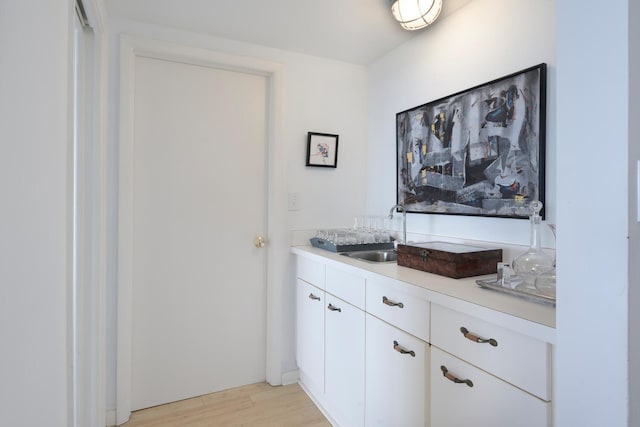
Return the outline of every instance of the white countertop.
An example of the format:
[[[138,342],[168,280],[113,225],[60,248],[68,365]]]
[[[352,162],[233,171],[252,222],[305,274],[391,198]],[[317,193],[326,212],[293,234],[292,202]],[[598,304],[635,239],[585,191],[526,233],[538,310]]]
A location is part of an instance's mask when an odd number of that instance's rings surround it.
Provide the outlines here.
[[[555,340],[555,306],[534,302],[518,297],[478,287],[475,281],[480,278],[494,279],[496,275],[457,279],[453,279],[397,265],[396,263],[384,263],[376,264],[346,257],[339,254],[310,246],[291,246],[292,253],[345,269],[358,269],[357,273],[364,275],[376,274],[417,286],[427,290],[429,300],[468,314],[474,315],[535,337],[553,344]]]

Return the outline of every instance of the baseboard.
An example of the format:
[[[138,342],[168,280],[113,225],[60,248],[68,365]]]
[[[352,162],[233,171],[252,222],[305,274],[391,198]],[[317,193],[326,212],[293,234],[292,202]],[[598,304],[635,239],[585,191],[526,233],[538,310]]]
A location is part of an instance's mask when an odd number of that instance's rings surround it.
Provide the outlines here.
[[[106,427],[112,427],[116,425],[116,410],[108,410],[106,413]]]
[[[334,419],[332,418],[323,405],[305,385],[299,380],[298,384],[311,400],[314,404],[327,420],[333,427],[340,427]]]
[[[282,374],[282,385],[288,385],[297,383],[299,378],[299,372],[297,369],[292,371],[286,372]],[[106,413],[106,427],[112,427],[116,426],[116,410],[108,410]]]
[[[299,372],[296,368],[296,370],[285,372],[282,375],[282,385],[288,385],[297,383],[299,378]]]

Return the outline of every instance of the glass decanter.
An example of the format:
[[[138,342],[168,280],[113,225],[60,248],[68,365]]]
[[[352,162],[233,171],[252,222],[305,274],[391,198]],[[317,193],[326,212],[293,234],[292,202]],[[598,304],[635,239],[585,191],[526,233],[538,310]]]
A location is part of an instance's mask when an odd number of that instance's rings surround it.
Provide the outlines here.
[[[543,205],[540,201],[534,200],[530,205],[532,212],[530,219],[530,246],[527,251],[514,259],[513,266],[516,275],[521,278],[523,282],[517,286],[517,289],[536,292],[535,283],[536,277],[542,273],[553,269],[553,258],[542,250],[540,243],[540,231],[541,217],[539,214]]]
[[[535,287],[540,294],[555,298],[556,294],[556,257],[554,253],[553,264],[553,268],[538,275],[535,280]],[[555,240],[556,237],[556,224],[547,224],[552,231]]]

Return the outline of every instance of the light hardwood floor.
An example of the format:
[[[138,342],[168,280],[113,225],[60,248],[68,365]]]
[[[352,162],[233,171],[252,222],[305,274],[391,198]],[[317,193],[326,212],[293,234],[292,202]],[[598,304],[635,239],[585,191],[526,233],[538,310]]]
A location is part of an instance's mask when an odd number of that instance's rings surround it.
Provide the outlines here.
[[[122,427],[198,427],[221,426],[264,427],[332,427],[298,384],[274,387],[263,382],[238,388],[193,398],[134,412],[129,422],[125,423]]]

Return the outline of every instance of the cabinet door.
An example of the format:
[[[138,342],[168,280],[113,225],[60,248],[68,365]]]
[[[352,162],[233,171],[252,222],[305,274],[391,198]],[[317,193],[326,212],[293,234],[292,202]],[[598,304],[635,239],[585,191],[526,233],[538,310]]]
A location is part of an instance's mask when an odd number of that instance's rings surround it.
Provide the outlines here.
[[[300,380],[313,395],[321,395],[324,391],[324,304],[325,296],[323,291],[303,281],[298,278],[296,293],[296,315],[297,319],[296,346],[297,363],[300,371]]]
[[[431,427],[494,427],[498,426],[543,427],[551,425],[551,417],[550,404],[507,383],[433,346],[431,350]]]
[[[326,294],[325,311],[325,396],[329,412],[338,425],[346,427],[356,427],[364,425],[364,411],[365,315],[363,311],[330,294]]]
[[[428,377],[429,349],[427,343],[372,316],[366,314],[366,411],[365,420],[367,426],[386,426],[421,427],[427,425],[428,415]]]

